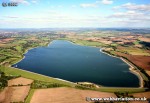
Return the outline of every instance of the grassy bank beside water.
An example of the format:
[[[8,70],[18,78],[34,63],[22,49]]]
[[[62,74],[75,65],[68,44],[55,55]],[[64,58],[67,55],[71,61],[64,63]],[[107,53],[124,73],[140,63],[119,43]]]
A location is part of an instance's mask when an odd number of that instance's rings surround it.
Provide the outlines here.
[[[30,72],[23,70],[15,68],[10,67],[0,66],[0,70],[6,74],[6,75],[15,76],[20,76],[31,79],[45,82],[57,83],[66,85],[67,86],[74,87],[75,84],[67,81],[61,80],[46,76],[31,72]]]

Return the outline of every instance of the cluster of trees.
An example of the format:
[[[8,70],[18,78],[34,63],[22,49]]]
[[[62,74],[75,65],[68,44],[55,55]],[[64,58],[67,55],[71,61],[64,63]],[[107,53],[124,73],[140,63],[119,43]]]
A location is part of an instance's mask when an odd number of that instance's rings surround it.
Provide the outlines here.
[[[144,49],[150,50],[150,43],[148,42],[141,41],[140,44],[142,44]]]
[[[88,87],[84,85],[77,84],[75,87],[76,88],[84,90],[94,90],[95,88]]]
[[[1,89],[8,86],[8,80],[18,77],[19,76],[7,76],[5,73],[0,70],[0,89]]]
[[[5,73],[0,71],[0,89],[1,89],[7,86],[8,82],[7,84],[7,77],[6,79]]]
[[[44,88],[48,88],[61,87],[69,87],[66,85],[57,83],[47,82],[45,82],[36,80],[32,83],[31,88],[35,89]]]
[[[83,86],[89,88],[96,88],[96,85],[92,83],[87,84],[85,83],[81,83],[77,82],[78,85]]]

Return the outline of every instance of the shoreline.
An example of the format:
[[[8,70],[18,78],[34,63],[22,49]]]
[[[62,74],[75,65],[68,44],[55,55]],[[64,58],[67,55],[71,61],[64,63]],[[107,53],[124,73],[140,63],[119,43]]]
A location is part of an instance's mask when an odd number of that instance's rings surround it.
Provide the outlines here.
[[[43,47],[41,46],[36,46],[38,47],[30,48],[26,50],[25,51],[23,54],[23,58],[18,61],[17,62],[13,64],[8,66],[9,67],[15,69],[17,69],[27,72],[39,75],[50,78],[62,81],[66,81],[65,82],[76,84],[73,82],[69,81],[59,78],[52,77],[41,74],[29,71],[25,70],[15,67],[11,66],[17,64],[18,63],[24,59],[26,57],[25,54],[29,52],[28,51],[39,47]],[[52,41],[46,45],[44,46],[47,47],[52,43]]]
[[[18,61],[15,63],[8,66],[8,67],[12,67],[12,65],[14,65],[20,62],[21,61],[25,58],[25,54],[29,52],[28,51],[39,47],[43,47],[41,46],[38,46],[36,47],[31,48],[31,46],[29,49],[25,50],[26,51],[22,54],[23,58],[22,58]],[[49,45],[49,43],[46,45],[44,46],[47,46]]]
[[[123,61],[127,64],[131,66],[129,69],[130,71],[131,72],[136,75],[139,79],[140,83],[140,88],[143,88],[144,87],[143,83],[144,85],[144,81],[142,77],[135,67],[133,66],[132,65],[130,62],[122,58],[121,57],[122,61]]]
[[[143,81],[144,81],[142,77],[138,71],[136,71],[137,69],[135,71],[135,66],[134,68],[133,64],[121,57],[118,57],[110,54],[103,51],[103,48],[101,48],[100,51],[101,52],[112,57],[121,59],[122,61],[126,63],[129,67],[130,72],[137,76],[138,77],[140,82],[139,81],[140,87],[138,88],[143,88],[144,87],[143,83],[144,85]]]
[[[113,57],[121,59],[121,60],[131,67],[131,69],[129,67],[130,72],[131,72],[137,76],[139,78],[140,82],[139,85],[140,83],[140,87],[134,87],[137,88],[143,88],[144,87],[143,84],[143,79],[140,74],[136,71],[132,69],[133,68],[135,68],[130,64],[129,64],[127,60],[126,62],[123,58],[115,56],[112,55],[101,50],[104,48],[100,48],[100,52],[101,52],[110,56]],[[40,75],[51,78],[59,80],[68,82],[77,84],[74,82],[69,81],[62,79],[48,76],[33,72],[21,69],[16,67],[12,67],[12,65],[14,65],[18,63],[24,59],[25,58],[24,54],[29,53],[28,52],[28,51],[39,47],[43,47],[42,46],[38,46],[36,47],[27,49],[25,52],[26,53],[23,53],[23,58],[16,63],[13,64],[8,67],[11,67],[12,68],[21,70],[35,74]],[[85,46],[83,45],[77,44],[69,40],[65,40],[63,41],[67,41],[73,44],[74,45]],[[50,46],[51,44],[54,40],[51,41],[51,42],[46,45],[46,47]],[[108,86],[104,86],[102,87],[106,87]],[[129,88],[131,87],[127,87],[125,88]],[[90,46],[93,47],[95,46]],[[95,47],[98,48],[100,47]],[[120,87],[123,88],[125,87]]]
[[[42,76],[54,79],[66,82],[76,84],[73,82],[69,81],[59,78],[52,77],[41,74],[29,71],[18,68],[14,67],[12,67],[10,68],[16,69],[27,72],[31,73]]]

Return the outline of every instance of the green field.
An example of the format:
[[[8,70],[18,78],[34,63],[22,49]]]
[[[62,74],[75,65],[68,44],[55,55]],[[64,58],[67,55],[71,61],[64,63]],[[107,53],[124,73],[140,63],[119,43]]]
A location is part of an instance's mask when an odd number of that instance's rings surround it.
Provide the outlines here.
[[[19,37],[14,37],[12,41],[7,41],[9,42],[5,43],[5,46],[1,46],[0,49],[0,64],[3,65],[8,66],[13,64],[17,62],[23,58],[23,54],[28,50],[31,48],[37,47],[40,46],[45,46],[50,42],[50,38],[48,37],[42,37],[38,39],[37,38],[33,36],[34,37],[30,36],[26,36],[28,37],[24,37],[18,38]],[[34,38],[32,41],[31,38]]]
[[[59,38],[59,40],[67,40],[79,45],[87,46],[100,47],[109,46],[102,43],[93,41],[82,40],[80,39],[75,39],[65,38]]]
[[[98,89],[99,91],[108,92],[126,92],[131,93],[142,92],[146,91],[147,88],[122,88],[116,87],[118,88],[114,87],[102,87]]]
[[[25,101],[25,103],[30,103],[30,101],[35,91],[35,89],[30,89],[29,93]]]
[[[74,83],[64,81],[53,78],[38,74],[35,74],[31,72],[26,71],[19,69],[17,69],[9,67],[0,66],[0,70],[3,72],[7,75],[16,76],[20,76],[31,79],[41,81],[53,83],[57,83],[66,85],[72,87],[76,86],[75,85]]]
[[[123,53],[125,53],[133,55],[137,55],[150,56],[150,53],[148,52],[144,49],[137,48],[133,47],[122,47],[120,50],[120,48],[115,51],[117,51]]]

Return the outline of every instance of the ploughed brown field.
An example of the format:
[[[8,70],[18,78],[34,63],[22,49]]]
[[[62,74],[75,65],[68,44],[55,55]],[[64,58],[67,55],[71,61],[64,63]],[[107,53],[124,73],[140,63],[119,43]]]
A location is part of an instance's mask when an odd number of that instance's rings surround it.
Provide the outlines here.
[[[8,86],[12,86],[23,85],[30,85],[33,81],[33,80],[21,77],[13,79],[12,79],[8,81]]]
[[[94,98],[99,97],[103,98],[101,97],[116,97],[114,93],[108,93],[95,91],[87,90],[81,90],[73,88],[64,87],[60,87],[60,88],[42,89],[37,89],[34,93],[32,98],[31,99],[30,103],[90,103],[86,101],[86,97],[92,97]]]
[[[30,86],[22,86],[18,87],[11,87],[14,89],[12,93],[11,100],[11,102],[24,102],[26,97],[27,97],[28,94],[30,89]]]
[[[11,97],[12,93],[10,93],[14,90],[11,88],[6,87],[1,93],[0,91],[0,103],[10,103],[11,99]]]
[[[136,65],[143,69],[148,70],[150,71],[150,56],[146,56],[136,55],[130,55],[118,52],[114,52],[119,56],[121,56],[125,57],[130,61]]]
[[[28,94],[30,89],[30,86],[27,85],[30,85],[33,81],[33,80],[21,77],[13,79],[12,79],[8,81],[8,86],[10,87],[6,87],[1,93],[0,91],[0,103],[4,103],[17,102],[24,102],[24,101]],[[22,85],[23,86],[18,86],[18,85]]]
[[[19,86],[17,87],[6,87],[0,94],[0,103],[4,103],[19,102],[24,102],[24,101],[28,94],[30,89],[30,86]]]

